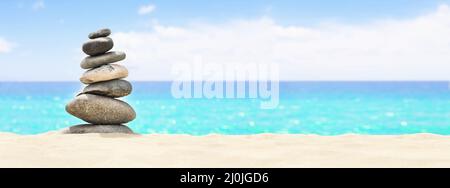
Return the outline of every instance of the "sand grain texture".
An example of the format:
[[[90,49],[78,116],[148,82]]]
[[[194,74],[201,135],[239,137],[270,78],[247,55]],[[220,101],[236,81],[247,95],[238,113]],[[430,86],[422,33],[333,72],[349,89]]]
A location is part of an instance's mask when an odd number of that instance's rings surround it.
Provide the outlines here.
[[[426,134],[402,136],[365,136],[351,135],[328,137],[308,135],[274,135],[232,136],[213,135],[200,137],[184,135],[131,135],[109,134],[65,135],[53,133],[31,136],[22,136],[0,132],[0,167],[327,167],[450,167],[450,137]]]

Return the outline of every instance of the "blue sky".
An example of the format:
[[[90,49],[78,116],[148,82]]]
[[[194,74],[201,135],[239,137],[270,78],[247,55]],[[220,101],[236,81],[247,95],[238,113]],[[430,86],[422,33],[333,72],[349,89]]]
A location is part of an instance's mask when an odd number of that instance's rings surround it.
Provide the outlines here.
[[[450,4],[450,0],[369,0],[365,1],[355,0],[318,0],[314,1],[288,0],[225,0],[221,1],[201,0],[159,0],[149,1],[129,0],[125,1],[95,0],[64,1],[58,0],[8,0],[0,2],[0,63],[3,67],[0,76],[0,80],[77,80],[80,73],[77,66],[72,66],[80,62],[80,48],[88,33],[102,27],[112,28],[114,32],[127,33],[135,32],[150,33],[155,29],[154,25],[187,29],[191,28],[189,24],[196,23],[210,24],[215,26],[237,20],[257,21],[262,18],[268,18],[281,27],[315,28],[318,24],[329,23],[352,26],[365,25],[382,20],[410,20],[423,15],[431,14],[441,5]],[[154,6],[152,10],[145,14],[139,14],[139,9],[145,6]],[[414,75],[405,78],[414,79]],[[132,64],[136,68],[140,67],[136,64]],[[1,45],[3,40],[3,54]]]

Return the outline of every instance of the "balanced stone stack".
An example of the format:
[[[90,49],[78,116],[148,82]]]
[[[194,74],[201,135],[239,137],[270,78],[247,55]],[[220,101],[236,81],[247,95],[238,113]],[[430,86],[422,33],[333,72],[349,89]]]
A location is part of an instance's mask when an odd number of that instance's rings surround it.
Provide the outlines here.
[[[88,69],[81,77],[80,81],[85,84],[88,84],[76,98],[66,105],[66,111],[72,115],[81,119],[90,124],[79,125],[71,127],[63,132],[70,134],[89,133],[134,133],[125,124],[135,119],[136,113],[130,105],[116,98],[124,97],[130,94],[132,90],[132,85],[127,81],[122,79],[128,76],[128,70],[123,66],[116,64],[111,64],[121,61],[125,59],[126,54],[122,52],[109,51],[113,48],[114,44],[112,39],[108,37],[112,32],[108,29],[103,29],[92,33],[88,35],[91,40],[83,44],[82,51],[88,55],[81,63],[81,68]]]

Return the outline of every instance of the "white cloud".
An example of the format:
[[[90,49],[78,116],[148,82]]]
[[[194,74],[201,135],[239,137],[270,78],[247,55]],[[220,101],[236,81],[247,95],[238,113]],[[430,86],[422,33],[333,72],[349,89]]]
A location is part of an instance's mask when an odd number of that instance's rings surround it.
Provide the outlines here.
[[[38,0],[32,5],[32,9],[36,11],[39,10],[44,9],[45,7],[45,2],[42,0]]]
[[[156,8],[154,5],[150,4],[148,5],[144,5],[140,7],[139,6],[138,14],[143,15],[149,14],[153,12]]]
[[[12,48],[13,48],[13,44],[9,42],[2,38],[0,38],[0,53],[7,53],[11,52]]]
[[[193,24],[184,27],[164,26],[156,23],[151,31],[139,32],[123,32],[115,34],[116,49],[125,51],[127,55],[127,65],[130,69],[130,78],[136,80],[164,80],[171,79],[170,72],[172,64],[185,62],[190,63],[198,56],[202,56],[204,63],[271,63],[275,62],[280,64],[280,79],[285,80],[450,80],[450,8],[446,5],[441,5],[435,12],[405,20],[381,20],[371,23],[355,25],[338,23],[321,24],[315,27],[295,26],[283,26],[278,24],[270,18],[263,18],[255,20],[240,20],[222,24]]]

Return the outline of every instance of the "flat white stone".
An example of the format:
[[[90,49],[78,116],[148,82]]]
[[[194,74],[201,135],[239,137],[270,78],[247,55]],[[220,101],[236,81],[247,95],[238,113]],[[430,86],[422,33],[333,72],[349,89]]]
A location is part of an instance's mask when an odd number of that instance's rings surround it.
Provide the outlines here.
[[[90,84],[99,82],[112,80],[117,79],[126,78],[128,75],[128,70],[123,66],[115,64],[108,64],[106,65],[100,66],[100,67],[89,70],[84,73],[80,79],[81,82],[85,84]]]

